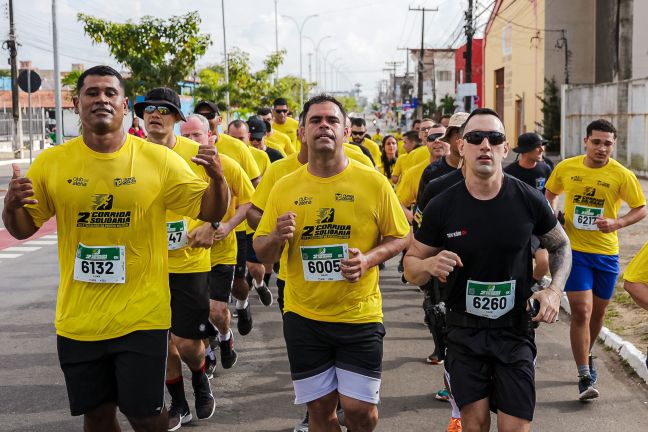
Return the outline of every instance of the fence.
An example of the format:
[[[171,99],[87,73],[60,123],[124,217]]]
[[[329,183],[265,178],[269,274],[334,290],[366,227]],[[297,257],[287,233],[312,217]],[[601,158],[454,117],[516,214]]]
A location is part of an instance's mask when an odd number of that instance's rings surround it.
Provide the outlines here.
[[[48,117],[45,109],[39,108],[33,108],[31,126],[32,134],[34,141],[43,142],[47,135],[47,125],[53,123]],[[0,111],[0,142],[13,142],[13,116],[10,110]],[[24,146],[28,146],[30,137],[29,134],[30,127],[28,113],[28,108],[21,109],[21,122]]]
[[[617,144],[614,150],[614,158],[626,166],[644,175],[648,173],[648,78],[644,78],[594,85],[586,85],[562,86],[561,151],[561,158],[574,156],[583,153],[583,141],[587,124],[596,119],[603,118],[612,122],[618,130]]]

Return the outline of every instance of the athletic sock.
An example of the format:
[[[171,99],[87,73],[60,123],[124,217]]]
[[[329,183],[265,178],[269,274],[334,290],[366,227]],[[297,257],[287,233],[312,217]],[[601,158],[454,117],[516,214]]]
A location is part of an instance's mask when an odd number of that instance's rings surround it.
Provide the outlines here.
[[[269,285],[270,281],[270,280],[272,273],[264,273],[263,281],[264,281],[266,285]]]
[[[205,366],[204,362],[199,370],[194,370],[190,368],[190,369],[192,376],[192,384],[194,388],[198,387],[198,386],[201,382],[203,379],[204,374],[205,376]]]
[[[166,380],[166,386],[172,400],[172,403],[182,403],[187,401],[185,396],[183,380],[182,375],[174,379],[170,379]]]
[[[253,287],[255,288],[259,288],[263,286],[263,282],[259,283],[254,279],[253,280]]]
[[[231,336],[231,332],[229,330],[228,332],[224,334],[219,331],[218,338],[220,342],[227,341],[229,340]]]
[[[210,345],[209,345],[205,347],[205,355],[206,359],[208,357],[211,361],[215,360],[215,355]]]
[[[245,309],[246,309],[248,305],[248,301],[247,299],[243,300],[238,300],[237,298],[235,308],[240,310]]]
[[[584,365],[579,365],[577,366],[578,374],[579,377],[583,376],[590,375],[589,363]]]

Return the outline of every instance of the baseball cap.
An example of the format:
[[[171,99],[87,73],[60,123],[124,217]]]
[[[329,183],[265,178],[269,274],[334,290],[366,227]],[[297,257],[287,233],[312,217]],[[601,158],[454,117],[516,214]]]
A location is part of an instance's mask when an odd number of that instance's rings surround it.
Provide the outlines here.
[[[185,117],[180,109],[180,99],[177,93],[172,89],[164,87],[158,87],[160,88],[155,88],[146,93],[144,101],[134,104],[134,109],[136,116],[143,119],[143,111],[146,106],[151,105],[163,105],[174,109],[175,111],[183,121],[186,121]]]
[[[449,137],[450,133],[455,129],[461,128],[469,116],[469,113],[463,112],[456,112],[450,117],[448,126],[446,129],[444,136],[439,139],[446,142]]]
[[[518,137],[517,146],[512,150],[515,152],[520,154],[529,152],[539,147],[548,143],[548,141],[542,138],[539,134],[533,132],[529,132],[523,134]]]
[[[208,101],[204,100],[200,100],[195,106],[194,109],[194,113],[198,113],[200,107],[206,107],[210,110],[220,116],[220,112],[217,105],[215,103]]]
[[[265,135],[267,131],[265,123],[262,119],[256,116],[252,116],[247,120],[248,129],[252,139],[258,140],[262,139]]]

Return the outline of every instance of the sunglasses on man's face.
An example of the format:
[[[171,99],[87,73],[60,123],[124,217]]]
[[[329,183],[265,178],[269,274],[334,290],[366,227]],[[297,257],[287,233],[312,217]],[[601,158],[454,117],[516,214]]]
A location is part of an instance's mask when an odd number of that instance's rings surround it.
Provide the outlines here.
[[[362,136],[364,136],[366,133],[366,131],[351,131],[351,135]]]
[[[467,142],[474,145],[478,145],[482,143],[485,138],[489,140],[489,144],[494,145],[498,145],[502,144],[506,141],[506,137],[504,133],[493,131],[473,131],[466,133],[462,138]]]
[[[152,114],[153,113],[157,110],[160,115],[169,115],[174,113],[174,111],[170,108],[169,107],[160,105],[161,106],[153,105],[149,105],[144,108],[144,112],[148,114]]]
[[[199,114],[203,116],[208,120],[213,120],[217,115],[217,113],[215,112],[200,112],[196,113]]]
[[[288,110],[286,109],[276,109],[275,112],[279,114],[284,114],[288,113]]]
[[[430,143],[431,142],[435,141],[440,138],[445,134],[443,133],[434,133],[429,135],[428,134],[427,139]]]

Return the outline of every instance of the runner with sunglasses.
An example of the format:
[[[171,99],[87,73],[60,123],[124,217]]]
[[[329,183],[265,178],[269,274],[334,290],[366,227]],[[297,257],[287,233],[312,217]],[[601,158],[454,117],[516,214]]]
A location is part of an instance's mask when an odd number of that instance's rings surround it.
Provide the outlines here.
[[[410,168],[418,164],[429,160],[429,151],[423,144],[427,142],[427,138],[430,134],[430,131],[437,123],[428,118],[424,118],[419,124],[417,145],[414,148],[404,155],[400,157],[395,166],[392,176],[399,182],[404,173]]]
[[[299,141],[297,135],[298,121],[288,116],[289,110],[287,100],[283,98],[278,98],[274,100],[272,108],[272,128],[287,135],[290,139],[296,152],[299,150]]]
[[[565,229],[570,239],[573,252],[572,269],[565,289],[571,307],[570,335],[572,350],[579,376],[578,389],[580,401],[599,397],[599,392],[596,387],[597,377],[591,350],[603,325],[606,309],[613,295],[619,271],[619,246],[617,230],[640,221],[646,214],[646,201],[639,183],[634,173],[610,157],[616,142],[616,129],[609,121],[600,119],[592,122],[587,126],[584,140],[585,154],[564,160],[557,165],[547,181],[545,194],[553,208],[557,209],[559,195],[565,192]],[[631,208],[625,215],[618,217],[622,199]]]
[[[374,166],[376,165],[376,161],[373,156],[369,148],[365,145],[367,141],[371,141],[364,138],[367,132],[365,119],[359,118],[350,118],[350,137],[349,143],[355,148],[360,150],[363,154],[369,158]]]
[[[405,272],[407,279],[416,284],[424,284],[434,277],[447,284],[447,323],[445,368],[449,387],[460,409],[464,427],[469,430],[488,430],[490,426],[489,408],[497,412],[498,430],[529,431],[535,407],[535,359],[534,324],[538,322],[554,323],[559,310],[561,293],[569,272],[571,257],[568,239],[541,193],[528,185],[503,173],[502,162],[509,150],[502,121],[493,110],[482,108],[472,112],[462,127],[459,149],[466,166],[465,179],[431,200],[424,211],[421,225],[405,259]],[[546,289],[532,294],[532,261],[530,243],[532,234],[538,235],[551,256],[552,284]],[[529,299],[537,300],[539,307],[533,319],[528,311]]]
[[[183,217],[172,212],[167,212],[166,220],[169,264],[169,282],[171,293],[171,335],[168,347],[166,386],[171,397],[168,430],[175,431],[193,419],[185,395],[181,361],[185,363],[191,371],[196,413],[198,419],[209,419],[215,411],[215,402],[205,368],[205,347],[202,340],[208,337],[210,304],[209,300],[210,248],[213,242],[213,231],[207,232],[199,228],[206,224],[194,219]],[[134,104],[135,114],[144,120],[149,142],[167,147],[182,157],[197,175],[204,180],[208,178],[204,169],[191,161],[199,146],[195,141],[174,134],[174,127],[177,122],[186,120],[180,109],[180,99],[176,92],[168,88],[154,88],[147,93],[144,101]]]

